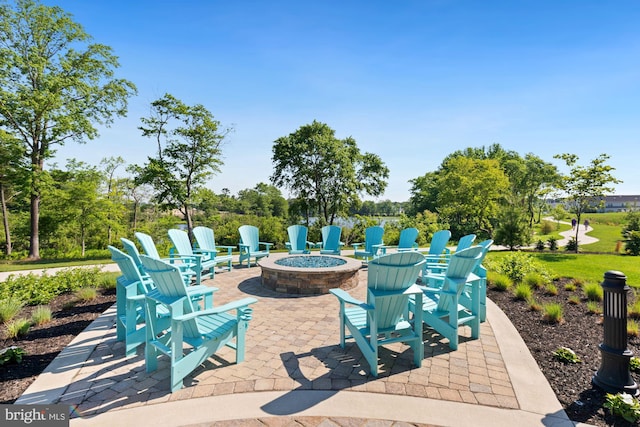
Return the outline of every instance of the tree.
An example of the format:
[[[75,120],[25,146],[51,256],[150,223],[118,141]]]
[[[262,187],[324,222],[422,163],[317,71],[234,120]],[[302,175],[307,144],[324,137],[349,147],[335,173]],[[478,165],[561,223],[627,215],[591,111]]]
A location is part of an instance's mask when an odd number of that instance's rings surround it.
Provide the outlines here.
[[[137,182],[149,184],[155,189],[155,199],[167,209],[178,209],[186,222],[190,238],[193,227],[192,214],[195,193],[218,171],[221,164],[221,145],[229,130],[219,131],[220,124],[208,110],[201,104],[189,106],[169,94],[151,103],[152,113],[151,117],[141,119],[143,124],[140,128],[144,137],[152,138],[157,146],[157,157],[148,157],[148,163],[138,169]]]
[[[54,154],[56,145],[61,145],[70,140],[83,143],[99,136],[94,124],[111,125],[115,116],[126,115],[127,98],[137,91],[132,83],[114,77],[114,70],[119,64],[110,47],[100,44],[88,44],[91,37],[60,8],[41,5],[32,0],[17,0],[14,10],[8,5],[0,5],[0,127],[21,140],[25,147],[24,156],[30,164],[30,241],[29,258],[36,259],[40,258],[39,223],[41,194],[44,162]]]
[[[116,185],[117,181],[114,176],[115,172],[119,166],[124,165],[125,161],[122,157],[118,156],[119,157],[111,157],[102,159],[101,165],[105,174],[106,187],[107,198],[110,202],[117,198],[118,194],[117,190],[120,188]],[[107,216],[107,242],[110,246],[112,242],[112,231],[114,222],[118,222],[121,219],[116,210],[113,214],[109,213]]]
[[[378,196],[384,193],[389,172],[379,156],[371,153],[361,153],[352,137],[340,140],[335,137],[335,131],[325,124],[314,120],[311,124],[305,125],[287,136],[278,138],[274,143],[272,161],[274,165],[274,171],[270,179],[274,186],[287,188],[295,198],[308,201],[308,206],[316,210],[324,224],[332,224],[337,217],[346,215],[350,206],[360,203],[359,195],[364,194],[372,196]]]
[[[606,164],[606,162],[610,157],[606,154],[601,154],[587,166],[583,166],[577,165],[578,159],[578,155],[565,153],[554,156],[554,158],[562,159],[570,169],[570,174],[562,176],[561,188],[565,195],[565,201],[569,208],[569,211],[576,215],[577,222],[577,226],[575,230],[575,252],[579,252],[578,232],[581,222],[581,215],[591,209],[595,208],[602,203],[602,199],[606,193],[611,193],[614,189],[608,185],[622,182],[615,178],[611,172],[616,169]]]
[[[516,203],[505,203],[501,208],[497,220],[497,226],[494,235],[494,240],[497,245],[501,245],[508,246],[511,251],[518,247],[529,244],[531,235],[531,229],[528,225],[528,219],[523,210]]]
[[[9,224],[9,210],[8,205],[13,193],[20,193],[19,183],[25,181],[24,177],[26,172],[25,168],[22,161],[24,157],[23,152],[23,147],[20,141],[2,130],[0,130],[0,204],[3,221],[3,226],[5,237],[5,249],[7,257],[12,254],[12,247],[11,232]]]

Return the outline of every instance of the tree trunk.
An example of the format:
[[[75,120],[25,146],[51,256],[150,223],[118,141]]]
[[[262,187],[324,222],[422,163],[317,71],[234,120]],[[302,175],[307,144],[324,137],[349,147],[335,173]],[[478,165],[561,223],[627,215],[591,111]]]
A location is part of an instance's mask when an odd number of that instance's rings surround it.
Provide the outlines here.
[[[40,195],[32,192],[31,196],[30,211],[30,229],[31,227],[30,242],[29,259],[34,260],[40,259],[39,250],[39,211]]]
[[[3,219],[3,223],[6,240],[6,255],[10,256],[12,252],[12,247],[10,231],[9,227],[8,212],[6,204],[4,186],[0,183],[0,202],[2,211]]]

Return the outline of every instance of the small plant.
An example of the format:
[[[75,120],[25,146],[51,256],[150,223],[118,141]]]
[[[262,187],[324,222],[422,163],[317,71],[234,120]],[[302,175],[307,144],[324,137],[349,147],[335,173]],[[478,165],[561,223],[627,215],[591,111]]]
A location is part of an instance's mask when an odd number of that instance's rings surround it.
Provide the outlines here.
[[[579,305],[581,301],[580,297],[576,295],[572,295],[567,300],[569,304],[575,305]]]
[[[557,239],[552,237],[550,237],[547,241],[548,246],[550,251],[556,251],[558,248]]]
[[[545,292],[549,295],[555,296],[558,295],[558,287],[553,284],[547,284],[545,287]]]
[[[5,323],[6,329],[7,338],[11,339],[24,336],[28,333],[31,324],[29,320],[24,318],[19,318],[9,322]]]
[[[589,301],[602,301],[604,295],[602,287],[599,284],[591,282],[583,285],[583,290],[584,294]]]
[[[32,313],[31,318],[33,324],[39,326],[50,322],[52,318],[52,313],[50,308],[46,306],[37,306]]]
[[[573,350],[567,347],[561,347],[553,352],[554,357],[559,360],[565,363],[581,363],[581,360]]]
[[[531,288],[528,284],[524,283],[520,283],[515,287],[514,291],[514,295],[517,300],[520,300],[527,301],[532,298],[533,292]]]
[[[0,301],[0,323],[4,323],[9,321],[15,317],[21,310],[25,304],[21,301],[15,298],[8,298]]]
[[[570,281],[577,287],[582,287],[584,284],[585,283],[583,279],[579,278],[574,278]]]
[[[563,306],[558,303],[551,303],[543,305],[543,319],[548,322],[556,324],[562,322],[563,318]]]
[[[544,251],[545,247],[545,242],[541,239],[536,242],[536,250],[540,251]]]
[[[576,284],[572,282],[570,283],[565,284],[564,289],[569,292],[574,292],[577,288]]]
[[[631,318],[640,318],[640,300],[636,297],[635,301],[630,305],[629,305],[627,309],[628,315]]]
[[[91,287],[84,287],[77,290],[74,295],[80,301],[91,301],[96,299],[97,297],[97,291],[95,288]]]
[[[587,301],[586,305],[588,314],[602,314],[602,308],[601,308],[599,303],[595,301]]]
[[[494,289],[502,292],[508,290],[512,285],[512,281],[508,276],[501,274],[497,274],[493,273],[488,279]]]
[[[630,370],[634,372],[640,371],[640,358],[634,356],[630,358],[629,365]]]
[[[627,322],[627,332],[628,336],[636,337],[640,336],[640,323],[638,323],[638,321],[632,319],[628,319]]]
[[[618,393],[616,394],[606,393],[606,400],[603,406],[609,410],[613,416],[620,416],[626,420],[633,423],[640,420],[640,405],[634,397],[626,393]]]
[[[538,302],[537,302],[533,296],[531,298],[527,300],[527,302],[531,311],[541,311],[542,309],[542,305]]]
[[[574,237],[571,237],[567,243],[565,247],[565,251],[570,252],[576,252],[578,248],[578,246],[577,242]]]
[[[4,349],[0,350],[0,366],[6,363],[10,363],[12,362],[19,363],[22,361],[22,357],[27,353],[21,348],[16,346],[11,346]]]
[[[522,282],[528,285],[532,289],[541,289],[547,282],[542,275],[536,272],[529,272],[523,277]]]

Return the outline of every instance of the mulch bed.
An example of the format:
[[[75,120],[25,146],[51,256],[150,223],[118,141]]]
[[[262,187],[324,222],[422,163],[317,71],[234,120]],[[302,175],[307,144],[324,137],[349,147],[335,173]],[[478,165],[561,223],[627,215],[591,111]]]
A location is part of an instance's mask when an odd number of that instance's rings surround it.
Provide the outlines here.
[[[537,290],[534,298],[541,304],[560,302],[564,308],[563,322],[559,324],[550,324],[543,320],[541,312],[530,310],[527,302],[514,300],[512,293],[489,289],[488,295],[507,315],[521,335],[571,420],[599,426],[609,426],[614,425],[623,427],[637,425],[609,415],[602,407],[606,393],[592,385],[592,378],[600,366],[601,360],[599,345],[603,340],[602,316],[587,313],[585,300],[576,305],[566,302],[571,295],[582,295],[580,289],[570,293],[564,289],[565,280],[556,283],[559,293],[555,296],[549,295]],[[64,308],[75,299],[73,295],[62,295],[49,304],[55,316],[51,323],[38,327],[33,327],[25,337],[15,340],[0,339],[0,349],[13,345],[23,348],[28,353],[20,364],[11,363],[0,367],[0,403],[13,403],[17,399],[56,356],[72,339],[115,302],[115,291],[100,294],[94,301],[76,303],[73,307]],[[557,360],[552,353],[560,347],[569,347],[577,353],[582,363],[566,364]],[[628,348],[637,356],[640,349],[640,338],[630,338]],[[32,308],[26,308],[20,316],[29,317]],[[638,374],[633,373],[634,380],[639,381]]]

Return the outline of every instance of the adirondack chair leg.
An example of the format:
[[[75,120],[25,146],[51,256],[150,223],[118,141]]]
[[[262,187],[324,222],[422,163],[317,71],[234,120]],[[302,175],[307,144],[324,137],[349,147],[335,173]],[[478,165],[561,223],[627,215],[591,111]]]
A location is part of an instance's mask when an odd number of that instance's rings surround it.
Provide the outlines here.
[[[415,295],[415,308],[413,314],[413,327],[414,333],[419,339],[415,340],[412,346],[414,353],[414,363],[416,367],[421,367],[422,360],[424,359],[424,346],[422,338],[423,335],[422,330],[422,323],[423,315],[421,307],[423,306],[423,294],[420,293]],[[409,319],[408,315],[406,319]]]
[[[171,391],[173,392],[182,388],[184,376],[183,376],[180,362],[183,357],[183,326],[181,322],[172,322],[171,329]]]
[[[236,338],[236,363],[240,363],[244,361],[245,351],[245,339],[246,331],[248,328],[248,322],[252,319],[252,315],[253,309],[246,307],[248,308],[238,309],[237,312],[237,321],[238,319]]]
[[[158,349],[153,345],[148,344],[156,339],[155,326],[155,320],[157,316],[157,311],[155,302],[146,301],[146,312],[147,324],[145,329],[146,333],[145,358],[146,373],[155,371],[157,368]]]

